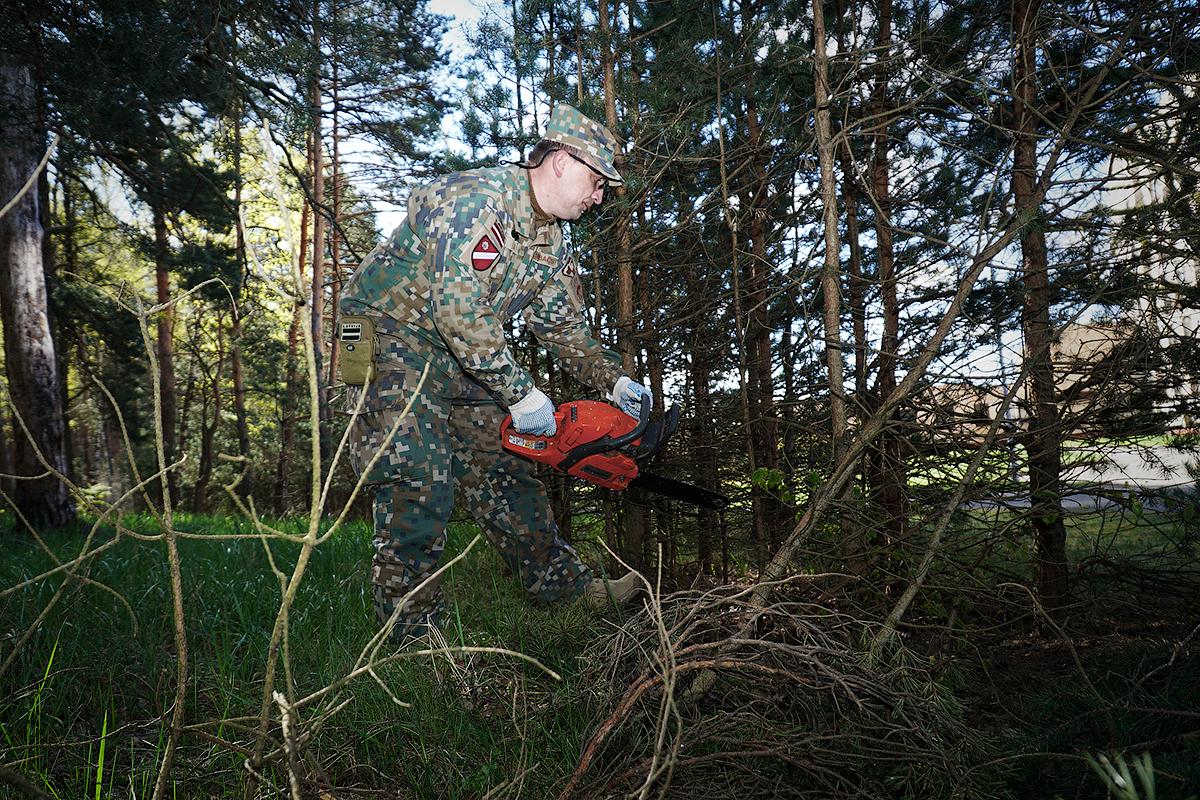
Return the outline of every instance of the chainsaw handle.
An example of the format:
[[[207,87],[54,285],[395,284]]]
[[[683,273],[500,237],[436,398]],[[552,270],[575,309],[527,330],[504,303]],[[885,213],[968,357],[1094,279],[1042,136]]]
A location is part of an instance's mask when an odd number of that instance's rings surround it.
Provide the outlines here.
[[[619,448],[628,445],[643,435],[650,421],[652,399],[646,394],[642,394],[641,399],[640,417],[638,424],[630,431],[622,435],[615,437],[606,436],[600,439],[582,444],[570,450],[559,465],[559,469],[566,471],[587,457]]]

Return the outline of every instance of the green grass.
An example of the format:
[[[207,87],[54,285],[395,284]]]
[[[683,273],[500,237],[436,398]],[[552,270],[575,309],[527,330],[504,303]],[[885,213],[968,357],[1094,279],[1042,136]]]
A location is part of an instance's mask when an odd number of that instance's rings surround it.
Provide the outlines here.
[[[502,647],[527,653],[564,676],[557,682],[530,665],[502,656],[473,656],[467,670],[481,684],[470,705],[435,679],[428,659],[401,661],[378,672],[398,698],[414,705],[400,708],[370,677],[359,678],[343,695],[352,701],[323,728],[306,753],[335,785],[386,789],[402,797],[474,798],[525,773],[522,796],[549,796],[566,779],[599,712],[597,694],[578,682],[579,656],[602,628],[601,620],[581,603],[549,609],[532,607],[485,541],[448,575],[444,585],[451,608],[446,633],[450,643]],[[89,563],[89,578],[119,591],[132,608],[93,584],[72,583],[0,683],[0,761],[13,765],[54,797],[148,795],[164,743],[174,690],[175,665],[169,575],[163,545],[126,539]],[[260,541],[181,540],[191,676],[187,714],[189,724],[258,714],[267,646],[281,591]],[[290,617],[290,650],[296,697],[320,688],[347,672],[376,628],[368,588],[370,530],[355,523],[316,549]],[[234,796],[241,786],[243,756],[195,736],[184,740],[176,776],[178,796]],[[51,599],[62,578],[52,578],[0,600],[0,617],[6,637],[24,631]],[[0,565],[0,586],[9,587],[53,565],[50,559],[27,537],[6,533],[7,556]],[[212,534],[249,533],[250,525],[226,518],[184,518],[179,529]],[[63,560],[78,554],[79,534],[56,534],[45,540]],[[457,554],[476,533],[472,525],[451,525],[447,555]],[[217,736],[249,747],[253,735],[227,724],[208,729]],[[277,565],[290,572],[298,547],[279,542],[271,545]],[[152,531],[150,520],[131,521],[137,530]]]
[[[1126,507],[1069,510],[1064,513],[1068,562],[1076,569],[1083,564],[1120,564],[1164,571],[1182,569],[1189,575],[1198,558],[1197,544],[1200,539],[1200,517],[1186,509],[1154,509],[1144,507],[1121,492]],[[957,510],[946,545],[960,563],[971,563],[979,557],[980,574],[1032,582],[1033,538],[1029,509],[998,508],[965,508]]]
[[[401,708],[369,676],[360,678],[343,693],[351,702],[327,723],[305,750],[307,772],[317,767],[335,787],[375,790],[403,798],[477,798],[506,783],[523,780],[507,797],[555,797],[573,768],[585,739],[612,704],[605,690],[584,678],[588,649],[606,636],[608,624],[580,604],[534,608],[484,542],[450,573],[444,584],[450,608],[445,631],[452,644],[504,647],[528,654],[563,676],[556,682],[532,666],[500,655],[471,656],[463,671],[472,679],[471,703],[439,681],[428,660],[408,660],[381,668],[378,675],[409,708]],[[0,763],[9,764],[54,797],[149,797],[165,743],[175,676],[170,584],[163,543],[125,539],[89,563],[88,578],[118,591],[126,603],[94,584],[72,582],[0,682]],[[180,541],[191,671],[186,720],[192,724],[256,716],[261,701],[263,668],[281,590],[260,541],[218,538],[254,532],[248,523],[228,518],[181,517],[179,528],[213,537]],[[321,688],[347,672],[376,628],[369,595],[370,529],[356,522],[316,549],[290,618],[290,650],[296,697]],[[1190,558],[1195,522],[1144,510],[1075,514],[1068,519],[1072,563],[1100,553],[1113,560]],[[1109,739],[1096,733],[1096,702],[1078,684],[1047,676],[1046,685],[1022,688],[1019,717],[1039,723],[1013,730],[1012,753],[1072,752]],[[956,557],[970,562],[979,546],[990,551],[978,572],[1028,578],[1029,534],[1011,511],[961,511],[948,540]],[[174,776],[176,797],[232,797],[241,795],[244,755],[195,735],[184,738]],[[57,576],[0,599],[0,661],[51,600],[63,579]],[[1013,768],[1015,796],[1032,797],[1027,787],[1047,787],[1041,798],[1086,796],[1063,788],[1089,772],[1078,758],[1059,766],[1043,758]],[[54,564],[29,536],[6,530],[0,517],[7,557],[0,561],[0,588],[11,587]],[[1096,685],[1115,703],[1132,692],[1133,680],[1170,656],[1166,645],[1139,655]],[[1119,718],[1123,743],[1181,736],[1170,716]],[[1197,687],[1193,672],[1179,670],[1171,691],[1137,698],[1137,705],[1186,709]],[[1156,749],[1154,762],[1185,776],[1195,748]],[[253,734],[228,721],[205,729],[220,739],[249,748]],[[77,555],[83,537],[61,532],[45,539],[62,560]],[[477,532],[472,525],[451,525],[447,558],[461,551]],[[289,571],[298,547],[277,542],[271,546],[276,565]],[[932,586],[921,596],[924,613],[937,618],[938,588]],[[151,519],[129,519],[137,531],[154,532]],[[270,783],[286,793],[286,778],[274,771]],[[1165,781],[1164,791],[1180,788],[1179,781]],[[283,525],[300,534],[299,521]]]
[[[960,482],[977,452],[974,448],[948,446],[936,452],[910,458],[907,464],[907,480],[910,487],[929,487],[952,486]],[[1165,434],[1155,436],[1120,438],[1099,437],[1089,440],[1064,440],[1061,445],[1062,465],[1068,476],[1073,468],[1119,448],[1179,447],[1194,444],[1194,437],[1183,437]],[[1007,485],[1010,490],[1021,491],[1023,484],[1013,482],[1013,464],[1024,474],[1028,460],[1024,445],[1015,442],[1010,453],[1003,438],[998,438],[991,446],[973,477],[974,485],[1001,488]]]

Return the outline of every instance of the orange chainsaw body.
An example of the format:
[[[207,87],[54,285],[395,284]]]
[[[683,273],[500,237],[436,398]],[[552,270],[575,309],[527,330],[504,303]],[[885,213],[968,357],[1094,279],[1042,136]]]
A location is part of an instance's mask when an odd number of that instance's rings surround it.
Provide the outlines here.
[[[638,464],[634,457],[618,449],[607,449],[606,444],[619,442],[640,426],[639,422],[614,406],[598,401],[581,400],[561,404],[555,412],[556,435],[548,437],[520,433],[513,429],[511,417],[506,418],[501,428],[502,444],[505,450],[530,460],[545,464],[573,476],[608,489],[623,490],[638,476]],[[617,447],[639,447],[641,438],[635,438]]]
[[[606,450],[576,459],[581,446],[602,443],[624,437],[638,426],[637,420],[610,404],[593,401],[575,401],[561,404],[554,413],[554,424],[558,428],[552,437],[538,437],[512,430],[512,416],[505,419],[500,431],[505,450],[522,457],[554,468],[606,489],[625,489],[637,475],[637,462],[620,450]],[[633,439],[630,444],[635,446],[641,443],[641,439]]]

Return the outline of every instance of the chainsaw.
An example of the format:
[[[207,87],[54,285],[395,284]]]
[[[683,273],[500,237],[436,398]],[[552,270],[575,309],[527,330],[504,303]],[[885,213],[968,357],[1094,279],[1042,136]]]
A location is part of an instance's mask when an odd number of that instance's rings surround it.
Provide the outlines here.
[[[729,503],[726,496],[697,486],[643,471],[641,467],[659,453],[679,426],[680,408],[674,404],[660,420],[651,420],[651,402],[649,397],[642,396],[639,419],[634,419],[620,409],[603,402],[583,400],[564,403],[555,411],[556,433],[552,437],[521,433],[513,429],[511,416],[506,417],[501,426],[502,446],[509,452],[604,488],[619,490],[635,487],[713,510],[721,510]]]

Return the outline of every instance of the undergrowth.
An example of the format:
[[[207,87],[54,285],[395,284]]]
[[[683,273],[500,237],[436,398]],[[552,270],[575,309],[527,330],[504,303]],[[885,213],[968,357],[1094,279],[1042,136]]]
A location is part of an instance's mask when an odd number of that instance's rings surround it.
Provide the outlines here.
[[[378,671],[397,698],[413,705],[403,709],[369,677],[358,678],[347,690],[352,702],[328,723],[308,750],[307,776],[315,785],[386,790],[405,797],[478,797],[510,780],[523,779],[524,796],[546,796],[571,766],[595,710],[588,705],[592,695],[575,685],[578,655],[603,622],[581,603],[551,610],[528,605],[517,582],[505,575],[499,559],[486,546],[452,568],[444,585],[449,604],[448,643],[503,647],[527,653],[564,677],[558,682],[532,666],[497,655],[470,667],[497,677],[481,696],[468,696],[428,657],[389,664]],[[165,739],[173,691],[174,658],[168,574],[161,545],[128,540],[94,558],[86,574],[94,583],[72,582],[0,682],[0,758],[55,797],[94,796],[98,779],[103,797],[149,796]],[[244,755],[204,741],[204,733],[251,747],[267,647],[281,592],[260,540],[207,540],[181,540],[191,668],[188,721],[218,721],[185,738],[175,775],[177,796],[235,796],[241,789]],[[290,615],[289,648],[297,697],[330,684],[347,672],[377,627],[369,595],[370,529],[353,523],[317,549]],[[47,606],[63,579],[52,578],[0,599],[0,626],[9,646]],[[10,532],[0,572],[0,586],[10,587],[54,565],[32,540]],[[182,517],[177,528],[199,534],[250,534],[250,525],[223,518]],[[44,539],[63,561],[77,554],[81,536],[63,532]],[[447,556],[460,551],[477,533],[470,525],[451,525]],[[276,565],[287,571],[298,547],[272,543]],[[152,530],[150,521],[127,520],[132,529]],[[118,589],[126,603],[96,584]],[[300,523],[282,527],[301,534]]]
[[[730,651],[710,647],[754,617],[723,591],[703,596],[683,593],[663,605],[678,665],[721,656],[721,679],[712,692],[661,729],[655,629],[649,618],[599,614],[581,603],[535,608],[491,549],[482,545],[453,567],[443,584],[450,606],[445,633],[450,645],[501,647],[524,653],[562,676],[558,681],[532,665],[495,653],[411,659],[388,664],[376,672],[388,691],[364,675],[342,692],[348,703],[306,742],[300,770],[306,796],[434,798],[556,797],[572,779],[584,791],[621,794],[637,787],[663,729],[678,748],[678,770],[649,784],[652,797],[668,786],[670,797],[733,796],[742,787],[797,796],[1088,798],[1104,796],[1104,785],[1086,761],[1091,754],[1153,752],[1160,800],[1197,794],[1196,696],[1200,695],[1200,670],[1190,648],[1177,649],[1178,625],[1154,639],[1113,640],[1108,650],[1079,641],[1087,678],[1081,677],[1064,646],[1049,654],[1050,635],[983,650],[943,648],[925,665],[904,647],[886,664],[870,664],[864,643],[870,627],[808,595],[790,595]],[[19,637],[44,615],[0,680],[0,761],[52,797],[149,797],[167,737],[176,670],[168,572],[163,544],[126,538],[94,558],[54,599],[65,578],[61,574],[0,596],[0,660],[7,659]],[[262,675],[281,590],[260,540],[217,538],[254,533],[249,523],[229,518],[180,517],[177,527],[198,537],[180,540],[191,673],[186,732],[173,774],[175,797],[241,797],[262,695]],[[298,697],[330,684],[349,670],[376,629],[369,593],[370,531],[368,525],[354,522],[316,549],[288,622],[292,694]],[[32,537],[3,527],[6,555],[0,562],[0,592],[38,575],[55,564]],[[77,556],[82,536],[66,531],[43,538],[61,561]],[[450,525],[447,561],[476,536],[474,525]],[[276,770],[259,788],[263,798],[287,795],[287,776]],[[276,566],[287,572],[299,548],[279,542],[270,545]],[[622,712],[619,699],[639,683],[650,688]],[[153,519],[127,519],[134,531],[155,532]],[[591,771],[580,773],[581,754],[594,753]],[[616,724],[608,739],[597,738],[606,719]],[[302,522],[282,522],[279,527],[300,534]],[[0,782],[0,797],[18,796]]]

